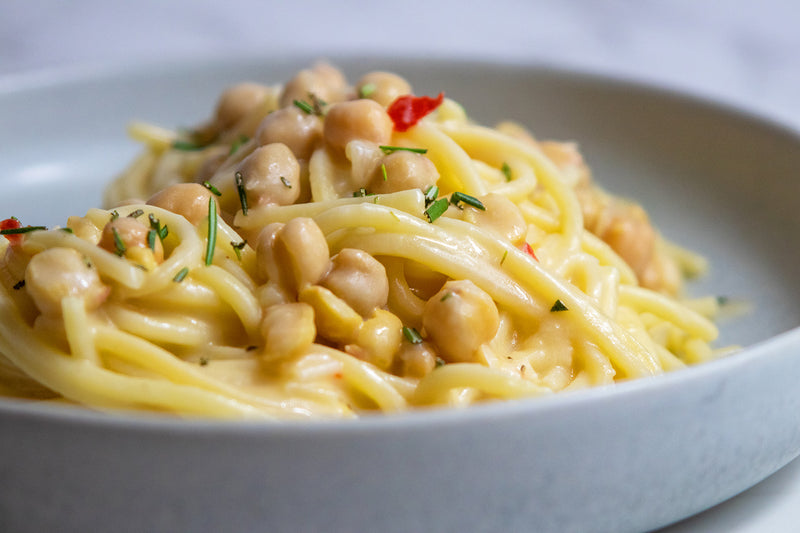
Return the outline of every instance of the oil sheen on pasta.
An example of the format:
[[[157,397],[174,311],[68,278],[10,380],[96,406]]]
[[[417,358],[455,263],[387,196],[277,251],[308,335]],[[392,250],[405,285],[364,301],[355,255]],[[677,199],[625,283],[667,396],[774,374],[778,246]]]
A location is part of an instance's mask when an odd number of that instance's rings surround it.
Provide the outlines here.
[[[370,72],[351,85],[335,67],[319,63],[278,86],[242,82],[223,91],[208,119],[187,132],[134,122],[129,134],[145,146],[141,154],[106,190],[106,207],[68,218],[64,228],[38,229],[23,226],[37,221],[6,220],[0,243],[0,390],[6,396],[75,404],[101,410],[145,410],[193,417],[250,418],[354,417],[371,412],[399,412],[426,406],[461,406],[492,400],[540,396],[660,373],[713,358],[715,299],[683,300],[682,280],[703,270],[703,260],[663,240],[641,207],[608,194],[596,185],[575,144],[540,140],[511,121],[490,128],[475,123],[457,102],[435,95],[415,95],[408,81],[392,73]]]

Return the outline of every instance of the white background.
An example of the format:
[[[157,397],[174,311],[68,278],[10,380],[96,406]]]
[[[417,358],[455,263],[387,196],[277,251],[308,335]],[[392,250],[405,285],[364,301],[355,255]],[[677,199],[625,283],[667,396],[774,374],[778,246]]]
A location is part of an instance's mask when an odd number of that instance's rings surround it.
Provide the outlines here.
[[[345,53],[472,58],[521,63],[545,63],[594,71],[665,85],[744,107],[800,129],[800,3],[793,0],[678,0],[660,1],[565,0],[557,1],[490,0],[485,2],[396,0],[390,2],[345,0],[301,2],[212,1],[202,0],[115,2],[111,0],[37,1],[0,0],[0,77],[14,77],[49,69],[91,68],[96,65],[145,63],[152,60],[197,59],[207,56],[276,55],[299,51],[321,56]],[[800,525],[800,462],[796,461],[770,479],[724,505],[669,530],[676,531],[732,532],[795,531]]]

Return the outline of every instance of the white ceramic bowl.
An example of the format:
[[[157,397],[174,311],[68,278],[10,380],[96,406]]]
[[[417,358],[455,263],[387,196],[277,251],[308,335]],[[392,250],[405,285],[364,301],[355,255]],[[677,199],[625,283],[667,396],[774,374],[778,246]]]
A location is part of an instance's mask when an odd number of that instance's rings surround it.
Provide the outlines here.
[[[552,69],[463,62],[352,58],[334,61],[352,76],[377,68],[399,71],[422,93],[445,91],[482,123],[513,117],[542,137],[577,139],[597,178],[610,189],[642,201],[666,235],[707,255],[713,266],[711,276],[693,287],[695,292],[727,295],[752,302],[751,315],[722,324],[723,342],[747,346],[727,359],[663,376],[552,398],[339,422],[290,424],[188,422],[129,415],[110,416],[74,409],[0,401],[0,531],[593,531],[640,531],[668,524],[725,500],[766,477],[800,453],[800,353],[800,247],[796,246],[800,225],[800,136],[746,113],[671,92],[601,77]],[[168,125],[190,125],[205,116],[222,87],[245,78],[279,83],[314,58],[260,58],[0,80],[0,216],[15,215],[32,224],[55,224],[100,202],[100,188],[138,149],[123,136],[127,121],[134,117]]]

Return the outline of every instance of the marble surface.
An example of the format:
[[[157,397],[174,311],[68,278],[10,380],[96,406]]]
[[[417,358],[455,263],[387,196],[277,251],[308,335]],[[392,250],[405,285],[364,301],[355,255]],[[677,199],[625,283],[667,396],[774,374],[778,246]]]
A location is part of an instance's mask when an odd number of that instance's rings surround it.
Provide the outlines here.
[[[699,2],[695,0],[641,1],[580,0],[562,1],[493,0],[478,7],[463,1],[362,2],[355,0],[296,2],[276,2],[195,0],[110,2],[104,0],[44,1],[4,0],[0,5],[0,81],[47,69],[90,69],[97,65],[146,63],[155,59],[194,60],[207,56],[284,54],[298,51],[321,56],[345,53],[475,58],[518,63],[545,63],[596,71],[668,86],[740,106],[800,129],[800,2],[789,0],[735,0]],[[796,461],[756,487],[710,511],[667,529],[670,533],[697,531],[742,533],[795,530],[800,517],[800,461]]]

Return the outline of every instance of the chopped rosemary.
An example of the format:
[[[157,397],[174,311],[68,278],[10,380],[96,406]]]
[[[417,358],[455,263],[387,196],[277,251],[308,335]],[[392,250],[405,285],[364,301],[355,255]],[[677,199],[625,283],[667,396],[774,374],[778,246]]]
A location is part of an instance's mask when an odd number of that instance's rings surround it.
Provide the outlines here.
[[[15,290],[19,290],[23,288],[25,286],[25,282],[24,278],[13,285],[13,289]]]
[[[439,192],[439,188],[435,185],[431,185],[425,192],[425,203],[426,207],[433,203],[437,199]]]
[[[167,236],[169,232],[166,225],[162,226],[159,220],[151,213],[148,217],[151,229],[155,230],[157,232],[158,236],[162,242]]]
[[[395,146],[383,145],[379,145],[379,148],[386,154],[390,154],[397,151],[406,151],[421,154],[425,154],[428,150],[424,148],[415,148]]]
[[[116,255],[122,257],[125,253],[127,249],[117,229],[116,228],[112,228],[113,235],[115,247],[115,251]]]
[[[172,143],[171,147],[174,149],[184,151],[197,151],[202,150],[205,146],[201,144],[195,142],[183,140],[177,140]]]
[[[219,197],[222,193],[213,185],[209,182],[205,180],[202,184],[205,188],[209,190],[214,195]]]
[[[156,239],[158,238],[158,234],[156,230],[154,229],[150,229],[147,234],[147,238],[148,246],[152,251],[155,251]]]
[[[459,204],[463,202],[463,203],[484,211],[486,210],[485,206],[476,198],[467,194],[459,192],[455,192],[451,195],[450,202],[457,207],[462,208]]]
[[[144,214],[144,211],[141,209],[135,209],[137,210],[133,211],[129,214],[128,215],[129,218],[137,218]]]
[[[208,226],[207,245],[205,259],[206,266],[212,265],[214,252],[216,246],[217,224],[217,219],[216,202],[213,197],[209,197],[208,212]]]
[[[248,213],[248,205],[246,193],[241,172],[236,172],[234,178],[235,176],[235,183],[238,193],[239,198],[243,213],[246,216]]]
[[[323,107],[327,105],[327,102],[317,96],[315,93],[309,92],[308,95],[312,105],[313,113],[318,116],[323,116],[324,112],[323,111]]]
[[[291,183],[289,181],[286,177],[282,176],[280,176],[280,180],[284,186],[291,189],[292,187]]]
[[[293,104],[307,114],[311,115],[314,114],[314,107],[306,101],[300,100],[293,100]]]
[[[501,165],[501,170],[505,177],[506,181],[511,181],[512,179],[512,173],[511,168],[508,164],[507,162],[503,162],[502,167]]]
[[[23,234],[39,230],[45,230],[48,228],[44,226],[26,226],[28,227],[12,228],[0,230],[0,235],[8,235]]]
[[[231,144],[230,150],[228,156],[232,155],[238,151],[241,147],[241,146],[249,141],[249,137],[241,133]]]
[[[381,164],[381,169],[383,180],[386,181],[388,180],[387,170],[385,164]]]
[[[367,83],[362,86],[359,90],[359,98],[366,98],[373,94],[377,90],[377,86],[373,83]]]
[[[241,250],[246,246],[247,242],[248,241],[244,240],[238,243],[231,241],[230,243],[237,257],[237,259],[241,261]]]
[[[426,216],[431,223],[438,219],[441,215],[445,213],[448,207],[448,202],[446,198],[442,198],[435,201],[429,205],[425,211]]]
[[[564,311],[568,310],[567,306],[559,299],[557,299],[549,311],[554,312]]]
[[[423,342],[423,338],[416,329],[404,326],[402,331],[406,339],[412,344],[419,344]]]
[[[189,273],[189,269],[188,267],[184,267],[173,277],[173,281],[178,283],[183,281],[188,274]]]

